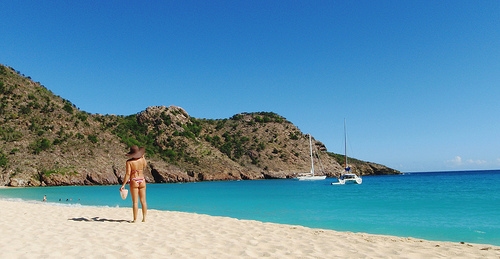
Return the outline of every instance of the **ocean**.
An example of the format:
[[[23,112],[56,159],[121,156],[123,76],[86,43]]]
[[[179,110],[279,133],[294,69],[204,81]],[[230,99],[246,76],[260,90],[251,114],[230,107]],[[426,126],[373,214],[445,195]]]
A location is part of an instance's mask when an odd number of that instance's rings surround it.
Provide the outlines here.
[[[321,181],[268,180],[204,182],[168,184],[148,184],[147,197],[149,209],[189,212],[195,213],[287,224],[300,225],[315,228],[419,238],[430,240],[490,244],[500,246],[500,170],[481,171],[427,172],[385,176],[364,176],[362,185],[330,185],[337,180],[329,178]],[[31,202],[41,202],[45,194],[49,203],[54,203],[60,206],[88,206],[131,207],[130,195],[126,200],[120,200],[118,184],[113,186],[79,186],[16,188],[0,188],[0,199],[18,199]]]

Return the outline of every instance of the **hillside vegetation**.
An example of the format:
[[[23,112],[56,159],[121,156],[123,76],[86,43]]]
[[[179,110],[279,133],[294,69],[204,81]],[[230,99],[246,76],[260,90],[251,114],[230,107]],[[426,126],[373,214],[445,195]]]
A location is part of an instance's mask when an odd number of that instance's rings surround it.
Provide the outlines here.
[[[309,137],[280,115],[270,112],[241,113],[226,119],[199,119],[192,117],[181,107],[150,106],[140,113],[126,116],[91,114],[79,109],[69,101],[54,94],[39,82],[35,82],[12,68],[0,65],[0,185],[19,186],[118,184],[124,177],[125,154],[130,145],[146,146],[149,166],[145,176],[149,182],[178,182],[224,180],[290,178],[300,173],[310,171]],[[320,141],[314,140],[316,153],[327,176],[335,177],[342,171],[337,154],[329,153]],[[381,165],[352,159],[352,168],[362,175],[385,174],[395,174],[400,172]]]

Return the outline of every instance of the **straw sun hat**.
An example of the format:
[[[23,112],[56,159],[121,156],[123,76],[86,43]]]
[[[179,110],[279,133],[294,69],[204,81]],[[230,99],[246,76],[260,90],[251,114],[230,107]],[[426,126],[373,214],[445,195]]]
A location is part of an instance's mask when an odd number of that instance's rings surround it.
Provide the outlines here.
[[[139,158],[143,156],[145,152],[145,148],[143,147],[139,148],[138,146],[134,145],[135,146],[131,146],[130,149],[129,153],[126,154],[127,157],[136,159]]]

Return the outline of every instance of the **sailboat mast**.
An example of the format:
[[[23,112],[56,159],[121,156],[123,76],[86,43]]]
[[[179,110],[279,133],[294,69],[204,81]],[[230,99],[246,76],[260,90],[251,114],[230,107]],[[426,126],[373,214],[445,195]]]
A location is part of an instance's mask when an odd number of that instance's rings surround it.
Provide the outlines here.
[[[310,148],[311,165],[311,173],[313,177],[314,175],[314,165],[313,158],[312,149],[312,145],[311,134],[309,134]]]
[[[343,168],[347,169],[348,168],[347,153],[347,143],[346,126],[346,119],[344,119],[344,146],[345,162],[345,167]]]

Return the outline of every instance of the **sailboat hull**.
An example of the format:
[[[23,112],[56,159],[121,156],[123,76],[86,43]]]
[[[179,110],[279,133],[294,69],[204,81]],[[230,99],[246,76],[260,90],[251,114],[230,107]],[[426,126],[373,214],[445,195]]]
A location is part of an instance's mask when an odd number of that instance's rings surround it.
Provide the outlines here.
[[[326,179],[326,176],[299,176],[298,175],[297,180],[302,181],[307,181],[322,180]]]
[[[338,179],[338,183],[332,183],[332,185],[335,184],[362,184],[362,178],[358,176],[355,174],[344,174]]]

